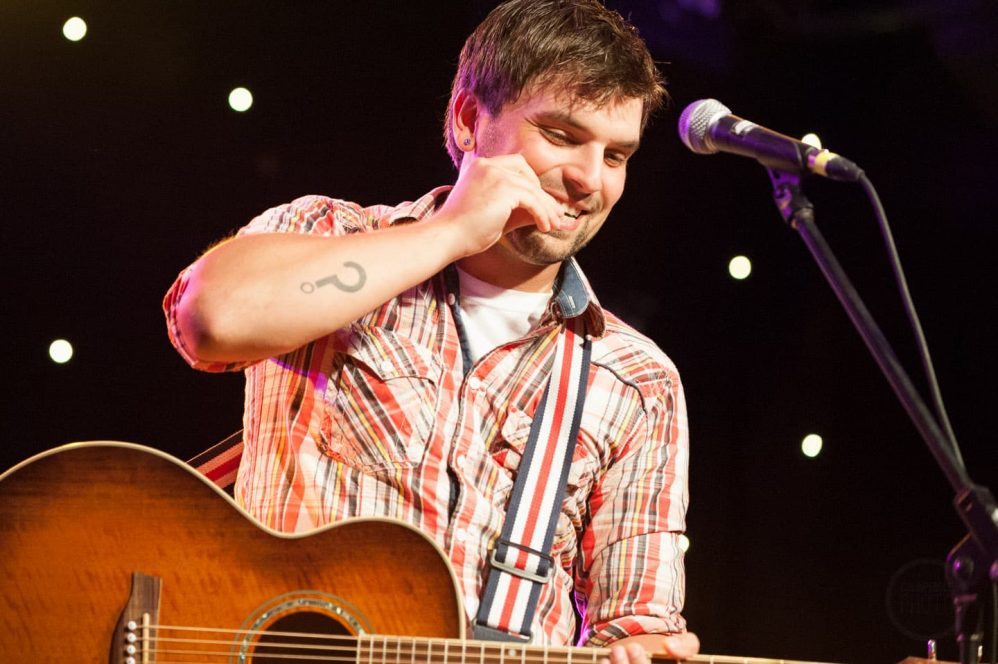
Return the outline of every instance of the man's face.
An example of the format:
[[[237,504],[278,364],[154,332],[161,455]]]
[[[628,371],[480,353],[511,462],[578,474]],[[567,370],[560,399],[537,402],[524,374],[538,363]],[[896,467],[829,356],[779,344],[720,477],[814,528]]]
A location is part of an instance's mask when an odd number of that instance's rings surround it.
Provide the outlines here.
[[[521,227],[502,236],[498,248],[532,265],[548,265],[562,261],[578,252],[598,231],[623,192],[628,159],[637,149],[641,131],[642,103],[640,99],[626,98],[613,101],[602,107],[595,107],[579,101],[573,103],[564,95],[527,90],[517,101],[506,105],[494,118],[483,112],[479,117],[477,155],[486,157],[517,153],[523,156],[538,177],[544,190],[562,204],[565,213],[578,219],[576,230],[543,233],[533,226]]]

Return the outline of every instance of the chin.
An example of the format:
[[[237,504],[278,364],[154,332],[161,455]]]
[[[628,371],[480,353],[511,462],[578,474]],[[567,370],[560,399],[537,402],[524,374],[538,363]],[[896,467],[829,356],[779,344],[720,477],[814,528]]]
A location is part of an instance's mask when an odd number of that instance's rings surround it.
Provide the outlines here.
[[[508,249],[524,262],[539,266],[545,266],[561,262],[577,254],[588,241],[590,236],[586,232],[586,228],[581,228],[574,232],[559,231],[550,233],[542,233],[534,227],[524,227],[514,230],[508,234],[504,243]]]

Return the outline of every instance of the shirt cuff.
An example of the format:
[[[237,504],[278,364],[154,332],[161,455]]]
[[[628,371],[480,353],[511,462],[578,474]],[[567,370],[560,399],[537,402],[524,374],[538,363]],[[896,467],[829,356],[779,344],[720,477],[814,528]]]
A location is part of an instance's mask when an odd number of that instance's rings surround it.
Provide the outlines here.
[[[643,634],[670,634],[686,632],[686,620],[678,613],[669,618],[664,618],[652,616],[624,616],[602,624],[593,626],[586,640],[585,645],[595,647],[605,647],[620,639]]]

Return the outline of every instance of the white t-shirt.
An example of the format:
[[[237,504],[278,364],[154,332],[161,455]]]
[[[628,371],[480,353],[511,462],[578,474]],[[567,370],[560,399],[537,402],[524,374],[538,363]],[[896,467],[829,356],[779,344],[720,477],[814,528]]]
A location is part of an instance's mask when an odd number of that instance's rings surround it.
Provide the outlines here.
[[[481,357],[493,349],[508,342],[524,336],[541,320],[553,292],[531,292],[505,289],[480,280],[458,268],[460,284],[460,306],[473,362],[477,362]]]

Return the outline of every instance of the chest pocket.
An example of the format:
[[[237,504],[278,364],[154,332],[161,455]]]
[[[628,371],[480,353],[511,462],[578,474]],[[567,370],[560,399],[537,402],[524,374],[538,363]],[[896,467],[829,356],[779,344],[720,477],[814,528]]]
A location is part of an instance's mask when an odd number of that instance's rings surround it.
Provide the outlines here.
[[[566,484],[566,490],[552,551],[556,553],[567,550],[570,556],[576,540],[576,536],[583,528],[588,512],[588,500],[598,468],[598,457],[591,443],[592,438],[586,427],[586,418],[583,417]],[[493,447],[493,457],[515,476],[527,444],[533,419],[519,409],[510,408],[501,429],[501,438]],[[539,448],[536,453],[542,453]]]
[[[319,447],[323,453],[354,468],[374,473],[415,466],[421,461],[435,426],[441,369],[429,350],[396,333],[378,328],[365,328],[352,334],[343,355],[341,369],[328,381],[321,417]]]

